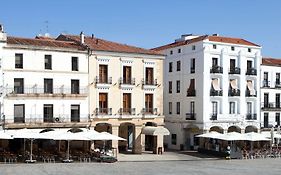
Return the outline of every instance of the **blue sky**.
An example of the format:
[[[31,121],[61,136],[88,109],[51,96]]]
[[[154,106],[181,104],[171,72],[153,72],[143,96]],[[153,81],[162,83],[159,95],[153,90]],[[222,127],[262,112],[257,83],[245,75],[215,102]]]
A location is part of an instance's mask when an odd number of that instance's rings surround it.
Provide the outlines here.
[[[9,35],[27,37],[33,37],[38,34],[47,32],[47,25],[45,21],[48,21],[48,31],[52,36],[56,36],[61,33],[78,34],[82,31],[88,35],[94,34],[97,37],[146,48],[151,48],[172,42],[182,34],[190,33],[197,34],[210,34],[217,33],[223,36],[241,37],[263,46],[263,55],[266,56],[281,58],[281,1],[277,0],[170,0],[65,0],[6,0],[1,2],[1,8],[0,23],[4,24],[5,30]]]

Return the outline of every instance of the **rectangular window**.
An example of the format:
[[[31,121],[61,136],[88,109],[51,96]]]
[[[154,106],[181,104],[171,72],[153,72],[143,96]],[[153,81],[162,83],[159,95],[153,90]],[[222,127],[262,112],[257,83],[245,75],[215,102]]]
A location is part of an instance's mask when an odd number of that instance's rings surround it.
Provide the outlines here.
[[[218,102],[213,101],[212,104],[212,114],[217,115],[218,113]]]
[[[169,92],[171,95],[172,91],[172,81],[169,81]]]
[[[172,72],[173,70],[173,63],[171,62],[169,62],[169,72]]]
[[[106,93],[99,93],[99,113],[104,114],[108,114],[108,94]]]
[[[269,107],[269,94],[268,93],[264,93],[264,107]]]
[[[80,122],[80,105],[71,105],[71,122]]]
[[[268,82],[268,72],[264,72],[264,81]]]
[[[214,58],[213,56],[212,61],[212,67],[214,67],[218,66],[218,58]]]
[[[230,102],[229,105],[229,114],[235,114],[236,113],[235,110],[235,102]]]
[[[251,69],[252,67],[252,61],[251,60],[247,60],[247,69]]]
[[[274,82],[278,85],[280,85],[280,73],[276,73],[276,82]]]
[[[22,78],[14,78],[14,93],[17,94],[23,94],[24,92],[24,79]]]
[[[181,69],[181,61],[177,61],[177,71],[180,71]]]
[[[14,107],[14,123],[25,123],[25,105],[23,104],[15,104]]]
[[[195,113],[195,102],[193,101],[191,102],[190,103],[190,113],[193,114]]]
[[[248,52],[251,52],[251,48],[248,48]]]
[[[217,49],[217,45],[213,44],[213,49]]]
[[[179,47],[178,52],[179,53],[181,53],[181,49]]]
[[[153,85],[154,83],[154,73],[153,68],[146,68],[145,71],[145,84],[148,85]]]
[[[78,57],[72,57],[72,71],[78,71]]]
[[[23,54],[16,53],[15,56],[15,68],[22,69],[23,67]]]
[[[79,85],[79,80],[71,80],[71,94],[79,94],[79,88],[80,90]]]
[[[234,51],[235,49],[235,47],[233,46],[231,46],[231,51]]]
[[[276,113],[275,118],[276,126],[274,127],[279,126],[280,126],[280,113]]]
[[[234,59],[230,59],[230,70],[234,70],[236,66],[236,60]]]
[[[196,46],[194,45],[192,45],[192,50],[195,50],[196,48]]]
[[[152,114],[153,112],[153,94],[145,94],[145,112],[148,113]]]
[[[53,122],[54,121],[53,116],[53,105],[51,104],[44,104],[44,112],[43,110],[44,116],[43,115],[44,119],[44,122]]]
[[[170,55],[173,55],[173,50],[170,50]]]
[[[106,83],[104,84],[108,83],[108,65],[99,65],[99,83]]]
[[[180,114],[180,102],[177,102],[176,105],[176,110],[177,108],[176,113],[179,114]]]
[[[275,105],[276,103],[275,107],[277,108],[280,108],[280,94],[278,93],[276,93],[275,98]]]
[[[190,69],[190,73],[195,73],[195,58],[192,58],[191,60]]]
[[[123,96],[123,113],[127,114],[131,114],[131,93],[124,93]]]
[[[52,68],[52,55],[45,55],[45,69],[47,69],[51,70]]]
[[[132,84],[132,78],[131,74],[132,70],[131,71],[131,66],[123,66],[123,83],[126,84]]]
[[[44,79],[44,93],[48,93],[52,94],[53,92],[53,79]]]
[[[169,114],[172,114],[172,102],[169,102]]]
[[[171,144],[173,145],[177,145],[177,135],[175,134],[171,134]]]
[[[252,102],[247,102],[247,114],[252,114]]]
[[[176,85],[177,86],[176,91],[178,93],[180,93],[180,82],[181,81],[177,80]]]
[[[264,128],[268,128],[268,113],[264,113]]]

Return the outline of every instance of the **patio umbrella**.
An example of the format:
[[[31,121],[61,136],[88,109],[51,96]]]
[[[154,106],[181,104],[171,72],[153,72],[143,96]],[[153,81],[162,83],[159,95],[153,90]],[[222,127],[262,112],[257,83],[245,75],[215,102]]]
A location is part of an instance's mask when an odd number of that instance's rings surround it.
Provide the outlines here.
[[[256,141],[268,141],[272,140],[266,137],[265,136],[265,135],[258,133],[254,132],[250,132],[248,133],[243,134],[244,136],[244,140],[251,141],[251,149],[250,147],[251,155],[252,155],[253,146],[253,142]]]
[[[215,139],[220,138],[223,134],[220,133],[215,131],[210,131],[210,132],[198,135],[196,137],[208,138],[212,138]]]
[[[9,134],[3,130],[1,130],[0,133],[0,139],[13,139],[12,135],[10,134]]]
[[[219,139],[229,141],[244,140],[243,135],[241,133],[235,132],[228,132],[230,133],[223,134],[219,137],[217,138]]]

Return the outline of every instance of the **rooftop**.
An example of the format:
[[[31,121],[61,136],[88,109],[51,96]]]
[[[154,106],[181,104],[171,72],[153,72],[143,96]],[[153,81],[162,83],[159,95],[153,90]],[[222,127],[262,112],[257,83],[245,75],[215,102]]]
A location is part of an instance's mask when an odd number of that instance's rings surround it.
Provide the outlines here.
[[[275,66],[281,66],[281,58],[277,59],[279,58],[275,58],[263,57],[262,60],[262,65]]]

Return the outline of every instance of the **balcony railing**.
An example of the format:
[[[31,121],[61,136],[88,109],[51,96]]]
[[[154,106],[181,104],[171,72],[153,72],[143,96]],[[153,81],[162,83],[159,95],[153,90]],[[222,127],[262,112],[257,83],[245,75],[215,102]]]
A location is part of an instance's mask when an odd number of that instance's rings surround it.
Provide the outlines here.
[[[127,78],[129,79],[120,78],[119,80],[119,84],[121,85],[125,84],[123,85],[135,85],[135,78]]]
[[[156,86],[159,85],[157,83],[157,79],[151,80],[146,80],[142,79],[142,85]]]
[[[275,88],[281,88],[281,82],[280,81],[276,81],[275,84]]]
[[[217,120],[217,116],[219,115],[215,114],[210,114],[210,120]]]
[[[186,120],[196,120],[196,113],[186,113]]]
[[[135,108],[120,108],[119,110],[119,114],[122,115],[135,115]]]
[[[187,93],[187,97],[192,97],[196,96],[196,90],[188,90]]]
[[[195,68],[191,67],[193,68],[190,68],[190,73],[195,73]]]
[[[211,66],[210,73],[223,73],[223,68],[219,66],[213,66],[212,68]]]
[[[223,90],[212,90],[211,88],[210,92],[210,96],[222,96],[223,94]]]
[[[229,94],[227,95],[232,96],[240,96],[240,90],[238,89],[230,89],[229,92]]]
[[[246,120],[257,120],[257,114],[247,114],[246,116]]]
[[[246,75],[257,75],[257,70],[253,68],[248,68],[246,71]]]
[[[95,115],[112,115],[112,108],[96,108],[95,113]]]
[[[262,85],[262,87],[270,87],[270,82],[267,80],[263,80]]]
[[[238,67],[232,67],[231,69],[230,67],[229,74],[240,74],[240,68]]]
[[[264,110],[274,111],[275,110],[281,110],[281,103],[280,102],[278,103],[274,103],[268,102],[270,103],[261,103],[261,109]]]
[[[62,86],[53,88],[52,91],[45,91],[47,90],[43,87],[33,86],[27,86],[23,88],[15,87],[8,87],[6,88],[6,92],[9,96],[10,93],[11,95],[14,94],[38,94],[36,95],[43,94],[61,94],[59,95],[66,94],[86,94],[87,92],[87,88],[85,87],[80,87],[76,89],[77,88],[66,87]]]
[[[95,81],[96,84],[112,84],[112,77],[107,77],[109,78],[105,77],[107,78],[103,78],[96,76]]]
[[[142,114],[145,115],[157,115],[157,108],[143,108],[142,110]]]
[[[246,90],[245,96],[248,97],[256,97],[257,95],[256,96],[257,93],[255,89],[255,91],[252,95],[251,92],[248,90]]]

